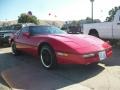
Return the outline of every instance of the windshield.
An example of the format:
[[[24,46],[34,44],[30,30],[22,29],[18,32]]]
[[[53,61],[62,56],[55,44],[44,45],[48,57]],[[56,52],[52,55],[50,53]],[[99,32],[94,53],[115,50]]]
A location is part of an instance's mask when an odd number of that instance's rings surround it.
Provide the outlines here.
[[[65,34],[66,32],[56,27],[50,26],[32,26],[31,25],[30,30],[31,35],[42,34]]]

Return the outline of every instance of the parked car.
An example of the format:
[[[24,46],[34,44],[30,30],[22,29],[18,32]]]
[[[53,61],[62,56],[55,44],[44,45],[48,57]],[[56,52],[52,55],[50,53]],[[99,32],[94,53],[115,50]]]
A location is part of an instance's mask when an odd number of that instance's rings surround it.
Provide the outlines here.
[[[19,24],[15,24],[8,26],[2,27],[0,31],[0,44],[2,47],[2,44],[7,43],[9,43],[9,38],[12,34],[13,33],[17,32],[19,30],[23,27],[30,24],[31,26],[32,23],[17,23]],[[33,25],[34,25],[35,24],[33,24]]]
[[[18,24],[14,24],[16,25],[6,26],[2,27],[0,31],[0,45],[5,44],[3,43],[8,43],[9,41],[8,40],[11,34],[15,32],[22,27]]]
[[[85,24],[83,26],[83,34],[86,34],[91,35],[105,39],[116,39],[116,40],[120,39],[120,11],[119,9],[116,13],[112,22],[107,22],[99,23]]]
[[[11,36],[9,40],[10,44],[11,44],[12,52],[14,55],[18,55],[21,51],[24,52],[25,52],[34,56],[36,56],[40,57],[41,62],[44,67],[48,69],[54,68],[57,64],[84,64],[84,65],[96,63],[97,64],[98,62],[108,58],[109,57],[111,57],[112,53],[112,46],[105,42],[100,39],[93,36],[79,34],[79,35],[72,34],[68,34],[62,30],[61,30],[58,28],[51,26],[27,26],[25,27],[24,27],[20,30]]]
[[[81,27],[79,26],[69,26],[69,30],[68,28],[67,33],[72,34],[80,34],[81,32]]]

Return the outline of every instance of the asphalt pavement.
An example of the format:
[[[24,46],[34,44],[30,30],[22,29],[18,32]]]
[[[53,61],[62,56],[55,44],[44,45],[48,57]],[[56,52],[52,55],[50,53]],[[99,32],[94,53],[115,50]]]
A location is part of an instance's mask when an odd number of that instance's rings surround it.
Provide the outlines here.
[[[62,90],[74,90],[72,89],[79,90],[83,90],[84,86],[85,87],[91,90],[120,90],[120,47],[114,47],[113,50],[113,54],[112,58],[102,61],[101,63],[96,66],[92,66],[74,65],[59,65],[58,68],[57,68],[53,70],[46,70],[42,67],[38,58],[33,57],[29,55],[24,54],[17,56],[12,55],[11,53],[11,49],[8,47],[9,48],[3,47],[5,48],[0,48],[0,73],[7,72],[7,71],[13,74],[10,75],[15,75],[16,77],[12,79],[12,80],[16,82],[14,85],[16,86],[14,87],[18,89],[29,90],[34,90],[32,89],[38,90],[38,85],[41,89],[39,90],[57,90],[55,89]],[[1,75],[0,77],[0,90],[9,90],[9,84],[5,82]],[[19,76],[18,80],[22,80],[21,81],[17,81],[17,76],[18,78]],[[17,71],[14,73],[15,69]],[[19,84],[21,85],[19,89]],[[38,80],[37,82],[34,80]],[[27,77],[26,79],[24,78]],[[32,84],[31,82],[32,79]]]

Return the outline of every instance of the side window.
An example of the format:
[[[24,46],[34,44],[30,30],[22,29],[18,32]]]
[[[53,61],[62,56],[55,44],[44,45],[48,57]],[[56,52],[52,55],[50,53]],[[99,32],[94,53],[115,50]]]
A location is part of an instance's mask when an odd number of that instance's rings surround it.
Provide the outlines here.
[[[21,31],[22,30],[17,30],[19,31],[15,32],[15,35],[19,36],[19,35]]]
[[[120,20],[120,15],[119,17],[119,22]]]
[[[22,34],[24,32],[28,32],[29,31],[29,27],[25,27],[23,28],[22,29]]]
[[[29,27],[25,27],[21,29],[20,32],[20,37],[24,32],[28,32],[29,31]]]

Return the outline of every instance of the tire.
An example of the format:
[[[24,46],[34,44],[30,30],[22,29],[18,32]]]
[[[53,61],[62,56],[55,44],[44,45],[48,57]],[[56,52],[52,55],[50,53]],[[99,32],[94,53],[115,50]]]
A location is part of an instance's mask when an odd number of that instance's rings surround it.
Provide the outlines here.
[[[55,68],[57,63],[56,62],[56,56],[54,51],[50,46],[46,45],[42,46],[42,47],[40,51],[40,57],[42,65],[44,68],[49,69]]]
[[[0,42],[0,46],[3,46],[3,42],[1,40]]]
[[[89,34],[90,35],[94,36],[99,38],[99,35],[97,31],[90,31]]]
[[[17,55],[19,55],[19,51],[17,50],[15,42],[12,42],[11,44],[11,48],[12,54],[16,56]]]

